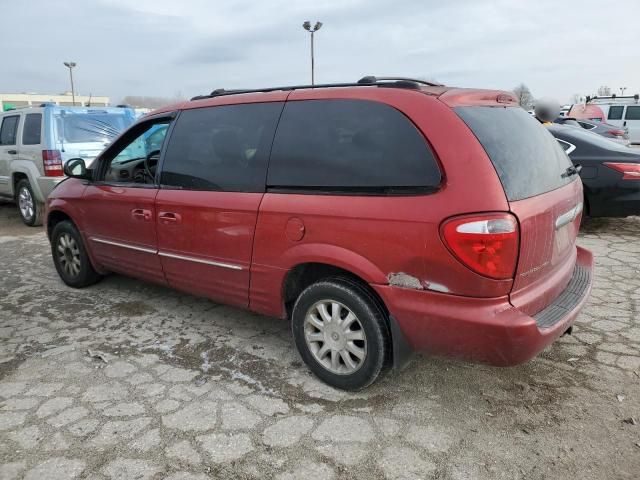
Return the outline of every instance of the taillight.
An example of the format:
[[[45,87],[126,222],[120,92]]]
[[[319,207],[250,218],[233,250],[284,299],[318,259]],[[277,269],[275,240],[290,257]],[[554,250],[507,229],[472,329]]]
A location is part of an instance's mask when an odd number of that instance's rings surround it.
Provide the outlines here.
[[[617,129],[613,129],[606,132],[614,136],[623,136],[625,135],[625,131],[623,130]]]
[[[63,167],[61,153],[59,150],[42,150],[42,155],[44,168],[44,172],[45,176],[50,177],[64,176]]]
[[[457,259],[470,269],[479,274],[494,279],[506,279],[513,278],[517,262],[519,247],[519,230],[517,221],[513,215],[505,213],[485,214],[455,217],[444,222],[441,228],[441,234],[445,243]]]
[[[624,174],[622,180],[640,180],[640,163],[624,163],[604,162],[604,165],[617,171]]]

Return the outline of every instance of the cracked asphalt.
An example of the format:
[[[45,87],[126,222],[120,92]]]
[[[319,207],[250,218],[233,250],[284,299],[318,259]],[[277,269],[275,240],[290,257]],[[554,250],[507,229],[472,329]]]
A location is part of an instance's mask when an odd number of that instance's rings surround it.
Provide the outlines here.
[[[389,375],[367,390],[354,394],[332,390],[312,377],[296,353],[287,323],[113,274],[87,290],[66,288],[55,272],[44,232],[21,225],[13,205],[0,203],[0,479],[206,479],[210,478],[285,479],[556,479],[638,479],[640,467],[640,218],[592,220],[586,224],[578,243],[593,250],[596,261],[596,278],[591,300],[574,327],[574,335],[564,337],[529,364],[503,370],[446,359],[419,357],[402,373]]]

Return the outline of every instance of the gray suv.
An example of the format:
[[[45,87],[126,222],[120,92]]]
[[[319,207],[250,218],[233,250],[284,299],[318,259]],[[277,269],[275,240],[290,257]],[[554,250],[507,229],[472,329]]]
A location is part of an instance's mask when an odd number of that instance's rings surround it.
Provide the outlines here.
[[[0,113],[0,198],[16,201],[21,218],[26,225],[32,226],[41,225],[45,200],[55,185],[64,179],[63,166],[66,161],[72,158],[83,158],[88,164],[122,131],[135,122],[135,115],[133,109],[125,108],[61,107],[51,104],[38,107],[16,109]]]

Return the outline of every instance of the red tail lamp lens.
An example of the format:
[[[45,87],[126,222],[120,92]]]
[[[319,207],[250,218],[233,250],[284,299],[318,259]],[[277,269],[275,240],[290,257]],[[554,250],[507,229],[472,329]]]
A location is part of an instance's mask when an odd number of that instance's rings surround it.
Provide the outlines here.
[[[457,259],[470,269],[479,274],[494,279],[508,279],[513,278],[517,262],[519,247],[519,228],[515,217],[509,214],[488,214],[457,217],[447,220],[442,227],[442,235],[445,243]]]

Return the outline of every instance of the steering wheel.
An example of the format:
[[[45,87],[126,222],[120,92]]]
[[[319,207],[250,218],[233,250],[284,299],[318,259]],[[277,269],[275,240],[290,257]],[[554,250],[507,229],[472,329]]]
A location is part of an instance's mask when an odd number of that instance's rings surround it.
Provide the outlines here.
[[[157,149],[152,151],[148,154],[146,156],[143,164],[145,173],[151,181],[155,180],[155,170],[153,173],[151,169],[156,167],[158,162],[158,156],[161,150]],[[156,155],[156,159],[152,158]]]

